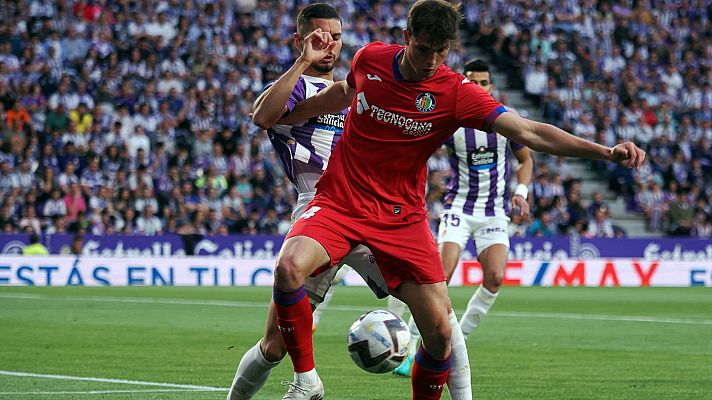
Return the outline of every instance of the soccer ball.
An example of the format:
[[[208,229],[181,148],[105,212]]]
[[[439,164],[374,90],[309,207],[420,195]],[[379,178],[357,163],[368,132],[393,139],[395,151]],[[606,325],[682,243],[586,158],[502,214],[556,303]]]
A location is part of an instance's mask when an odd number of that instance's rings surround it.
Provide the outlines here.
[[[367,313],[358,318],[351,326],[348,333],[348,350],[354,362],[365,371],[373,373],[386,373],[392,371],[402,363],[407,354],[407,346],[410,339],[410,334],[407,324],[398,316],[388,311],[382,310],[375,310]]]

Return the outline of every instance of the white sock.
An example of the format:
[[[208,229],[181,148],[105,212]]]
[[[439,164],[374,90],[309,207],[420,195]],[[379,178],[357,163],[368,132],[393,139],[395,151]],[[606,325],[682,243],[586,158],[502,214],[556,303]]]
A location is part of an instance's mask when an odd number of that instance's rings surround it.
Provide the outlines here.
[[[402,318],[407,308],[406,304],[393,296],[388,296],[388,303],[387,310]]]
[[[294,381],[296,382],[303,383],[307,385],[312,386],[317,385],[320,379],[315,369],[306,372],[300,373],[294,372]]]
[[[409,319],[408,325],[410,332],[411,338],[408,344],[408,354],[413,356],[417,353],[419,340],[420,342],[421,335],[412,315],[411,315]]]
[[[246,400],[251,398],[265,383],[270,375],[271,369],[279,365],[280,361],[272,362],[267,360],[260,349],[261,340],[244,354],[239,364],[226,400]]]
[[[450,359],[451,367],[447,383],[448,389],[452,400],[473,400],[471,381],[471,373],[468,354],[465,340],[455,314],[452,310],[449,315],[449,324],[452,330],[451,339],[451,355]]]
[[[470,300],[469,300],[467,308],[461,319],[462,334],[466,337],[475,329],[477,328],[484,317],[485,317],[497,298],[499,292],[493,293],[483,286],[480,286]]]

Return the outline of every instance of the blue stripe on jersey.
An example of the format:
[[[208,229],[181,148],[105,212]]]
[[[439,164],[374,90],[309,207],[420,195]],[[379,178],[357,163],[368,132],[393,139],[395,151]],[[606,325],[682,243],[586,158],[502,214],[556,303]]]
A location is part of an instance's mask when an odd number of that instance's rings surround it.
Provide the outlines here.
[[[392,65],[394,76],[397,81],[403,81],[404,79],[400,72],[398,63],[398,59],[400,55],[404,50],[400,50],[395,54]]]
[[[503,105],[498,107],[489,114],[485,119],[482,128],[483,131],[489,131],[491,126],[491,125],[498,116],[503,113],[507,111],[507,109]]]
[[[479,171],[472,168],[468,168],[469,184],[467,198],[463,207],[463,212],[469,215],[473,214],[474,207],[475,201],[476,203],[479,187]],[[475,133],[475,129],[471,128],[464,128],[465,135],[466,147],[466,154],[469,154],[476,149]]]
[[[337,132],[342,132],[342,129],[334,126],[325,125],[317,124],[311,124],[310,127],[317,129],[319,129]]]
[[[494,209],[495,199],[497,196],[497,187],[498,169],[497,171],[498,162],[494,162],[496,163],[489,169],[490,175],[490,187],[489,196],[485,208],[485,216],[494,216],[495,214]],[[497,134],[491,132],[487,134],[487,144],[488,148],[492,149],[496,152],[498,152],[498,145]]]

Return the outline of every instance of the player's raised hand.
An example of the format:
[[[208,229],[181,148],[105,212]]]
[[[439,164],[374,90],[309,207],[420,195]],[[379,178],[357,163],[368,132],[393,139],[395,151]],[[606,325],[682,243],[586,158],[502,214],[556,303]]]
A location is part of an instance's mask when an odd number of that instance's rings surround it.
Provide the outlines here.
[[[313,63],[320,61],[328,56],[333,56],[333,50],[337,44],[329,32],[325,32],[320,28],[318,28],[303,38],[300,58],[306,62]]]
[[[644,151],[631,142],[625,142],[627,143],[622,143],[615,146],[611,149],[611,161],[618,162],[629,168],[635,168],[637,169],[641,166],[645,159],[646,155],[645,151]]]

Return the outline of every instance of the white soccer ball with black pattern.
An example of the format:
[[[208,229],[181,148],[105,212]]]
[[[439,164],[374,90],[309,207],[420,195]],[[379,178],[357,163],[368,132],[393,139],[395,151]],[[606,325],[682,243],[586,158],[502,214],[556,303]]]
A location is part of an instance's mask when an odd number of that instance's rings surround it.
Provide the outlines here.
[[[351,326],[348,333],[348,349],[353,360],[359,367],[368,372],[375,373],[386,373],[392,371],[402,363],[407,354],[407,346],[410,339],[410,334],[407,324],[398,316],[388,311],[382,310],[373,310],[361,316]]]

